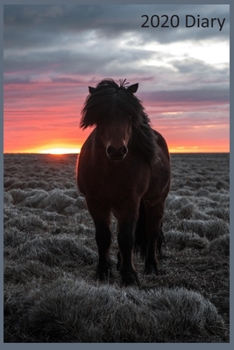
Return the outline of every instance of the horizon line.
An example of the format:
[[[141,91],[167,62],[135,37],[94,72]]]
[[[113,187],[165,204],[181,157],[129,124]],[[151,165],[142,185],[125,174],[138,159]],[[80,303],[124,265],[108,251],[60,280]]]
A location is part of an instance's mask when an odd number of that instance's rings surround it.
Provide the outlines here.
[[[80,152],[62,153],[53,153],[47,152],[49,153],[33,152],[3,152],[3,155],[12,154],[24,154],[41,155],[56,155],[54,156],[63,155],[76,155],[80,154]],[[213,151],[215,152],[209,151],[183,151],[179,152],[171,151],[171,152],[169,151],[170,154],[222,154],[226,153],[228,154],[231,152],[229,151]]]

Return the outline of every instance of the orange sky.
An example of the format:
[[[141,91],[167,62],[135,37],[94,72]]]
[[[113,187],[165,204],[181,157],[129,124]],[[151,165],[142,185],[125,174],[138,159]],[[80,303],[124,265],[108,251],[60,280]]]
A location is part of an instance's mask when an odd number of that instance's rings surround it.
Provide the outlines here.
[[[69,107],[65,106],[37,108],[22,106],[22,109],[15,110],[9,109],[5,109],[5,114],[4,153],[30,152],[41,153],[45,152],[54,153],[58,152],[58,147],[61,153],[77,153],[92,129],[81,130],[79,127],[80,112],[82,105],[77,106],[75,102],[71,100]],[[180,120],[177,116],[186,114],[186,110],[192,107],[188,104],[187,108],[183,106],[184,112],[168,112],[163,114],[165,118],[159,118],[158,122],[156,117],[151,119],[153,128],[157,129],[166,139],[171,152],[229,152],[229,125],[219,121],[213,124],[199,123],[197,124],[188,119],[186,123],[184,119]],[[17,120],[13,128],[11,125],[11,120]]]
[[[4,116],[4,153],[33,152],[37,153],[44,152],[53,152],[53,149],[61,148],[61,152],[70,153],[77,153],[80,148],[91,131],[90,128],[84,131],[79,128],[80,113],[85,99],[85,93],[81,94],[81,98],[75,96],[70,100],[60,101],[58,97],[56,104],[53,97],[47,96],[38,97],[33,91],[46,89],[50,87],[51,91],[57,89],[49,84],[36,84],[30,87],[31,98],[27,100],[18,101],[11,104],[5,103]],[[145,105],[146,111],[151,119],[152,127],[161,132],[166,139],[171,152],[229,152],[229,125],[226,118],[223,122],[220,118],[209,123],[205,120],[200,119],[196,120],[196,113],[201,114],[206,114],[206,110],[217,109],[217,103],[209,103],[197,105],[192,102],[182,103],[157,103],[148,101]],[[11,91],[18,90],[27,95],[27,86],[26,91],[22,92],[22,86],[7,86],[5,93],[7,96],[7,88]],[[228,114],[228,105],[224,104],[219,104],[219,110],[225,114]],[[194,113],[194,119],[190,116]],[[47,99],[45,106],[44,99]]]
[[[16,153],[20,152],[39,153],[77,153],[91,131],[91,129],[81,130],[79,126],[80,115],[87,93],[88,81],[77,86],[70,84],[60,86],[50,82],[43,82],[25,85],[15,84],[9,84],[5,86],[4,123],[4,153]],[[159,131],[166,139],[171,152],[229,152],[229,121],[227,117],[222,119],[223,115],[229,116],[229,106],[226,101],[176,101],[165,101],[165,97],[161,97],[161,100],[153,100],[151,96],[143,92],[143,104],[151,120],[152,127]],[[141,98],[140,88],[144,83],[140,83],[139,90],[136,94]],[[55,93],[51,96],[47,94],[49,90]]]

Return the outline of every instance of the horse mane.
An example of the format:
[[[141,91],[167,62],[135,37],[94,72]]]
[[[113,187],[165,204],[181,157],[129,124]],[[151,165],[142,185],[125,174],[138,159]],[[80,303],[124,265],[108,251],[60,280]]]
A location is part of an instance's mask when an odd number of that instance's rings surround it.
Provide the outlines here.
[[[128,119],[132,124],[133,131],[131,140],[129,146],[130,149],[134,149],[142,158],[151,163],[156,158],[156,145],[153,131],[150,126],[150,120],[144,109],[140,100],[134,95],[125,79],[120,81],[119,85],[112,79],[105,79],[97,84],[96,88],[89,88],[90,93],[87,97],[81,113],[82,115],[80,125],[83,129],[88,127],[115,120],[117,118]]]

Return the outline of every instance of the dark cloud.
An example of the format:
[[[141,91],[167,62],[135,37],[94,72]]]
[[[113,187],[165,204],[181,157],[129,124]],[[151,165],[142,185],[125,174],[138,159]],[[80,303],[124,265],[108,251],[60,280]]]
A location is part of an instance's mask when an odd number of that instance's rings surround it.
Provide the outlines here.
[[[98,30],[101,36],[108,38],[112,38],[121,35],[126,32],[135,33],[139,36],[139,43],[142,42],[156,40],[162,43],[166,43],[184,40],[197,40],[218,37],[216,38],[227,37],[229,30],[229,7],[221,5],[131,5],[66,5],[62,6],[36,5],[23,6],[19,5],[5,5],[4,10],[5,36],[5,47],[9,47],[13,44],[17,47],[40,46],[58,42],[62,36],[68,33],[79,34],[84,31],[91,30]],[[167,15],[169,25],[171,16],[176,15],[179,19],[179,26],[167,28],[141,28],[144,21],[143,15],[148,15],[149,19],[153,15],[158,15],[161,19],[160,26],[165,19],[160,16]],[[191,29],[185,27],[185,17],[190,14],[196,19],[200,16],[200,21],[204,18],[217,18],[226,19],[222,31],[219,31],[217,22],[213,28],[202,29],[198,24],[197,19],[195,26]]]
[[[215,88],[211,89],[206,89],[202,88],[204,89],[200,89],[194,90],[196,89],[178,90],[156,91],[152,93],[146,92],[148,93],[142,93],[142,98],[146,101],[151,101],[155,100],[158,103],[166,102],[169,103],[192,103],[196,102],[196,103],[200,102],[201,103],[206,102],[221,103],[219,102],[225,103],[229,103],[229,89],[219,89]]]

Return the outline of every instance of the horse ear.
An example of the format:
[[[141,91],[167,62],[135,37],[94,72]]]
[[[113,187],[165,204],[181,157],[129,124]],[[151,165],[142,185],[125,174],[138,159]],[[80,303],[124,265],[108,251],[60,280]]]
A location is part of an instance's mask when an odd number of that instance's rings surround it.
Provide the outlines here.
[[[91,94],[95,92],[96,88],[92,87],[89,86],[88,88],[89,90],[90,95]]]
[[[135,93],[138,89],[139,84],[137,82],[136,84],[130,85],[128,88],[128,90],[132,92],[133,93]]]

